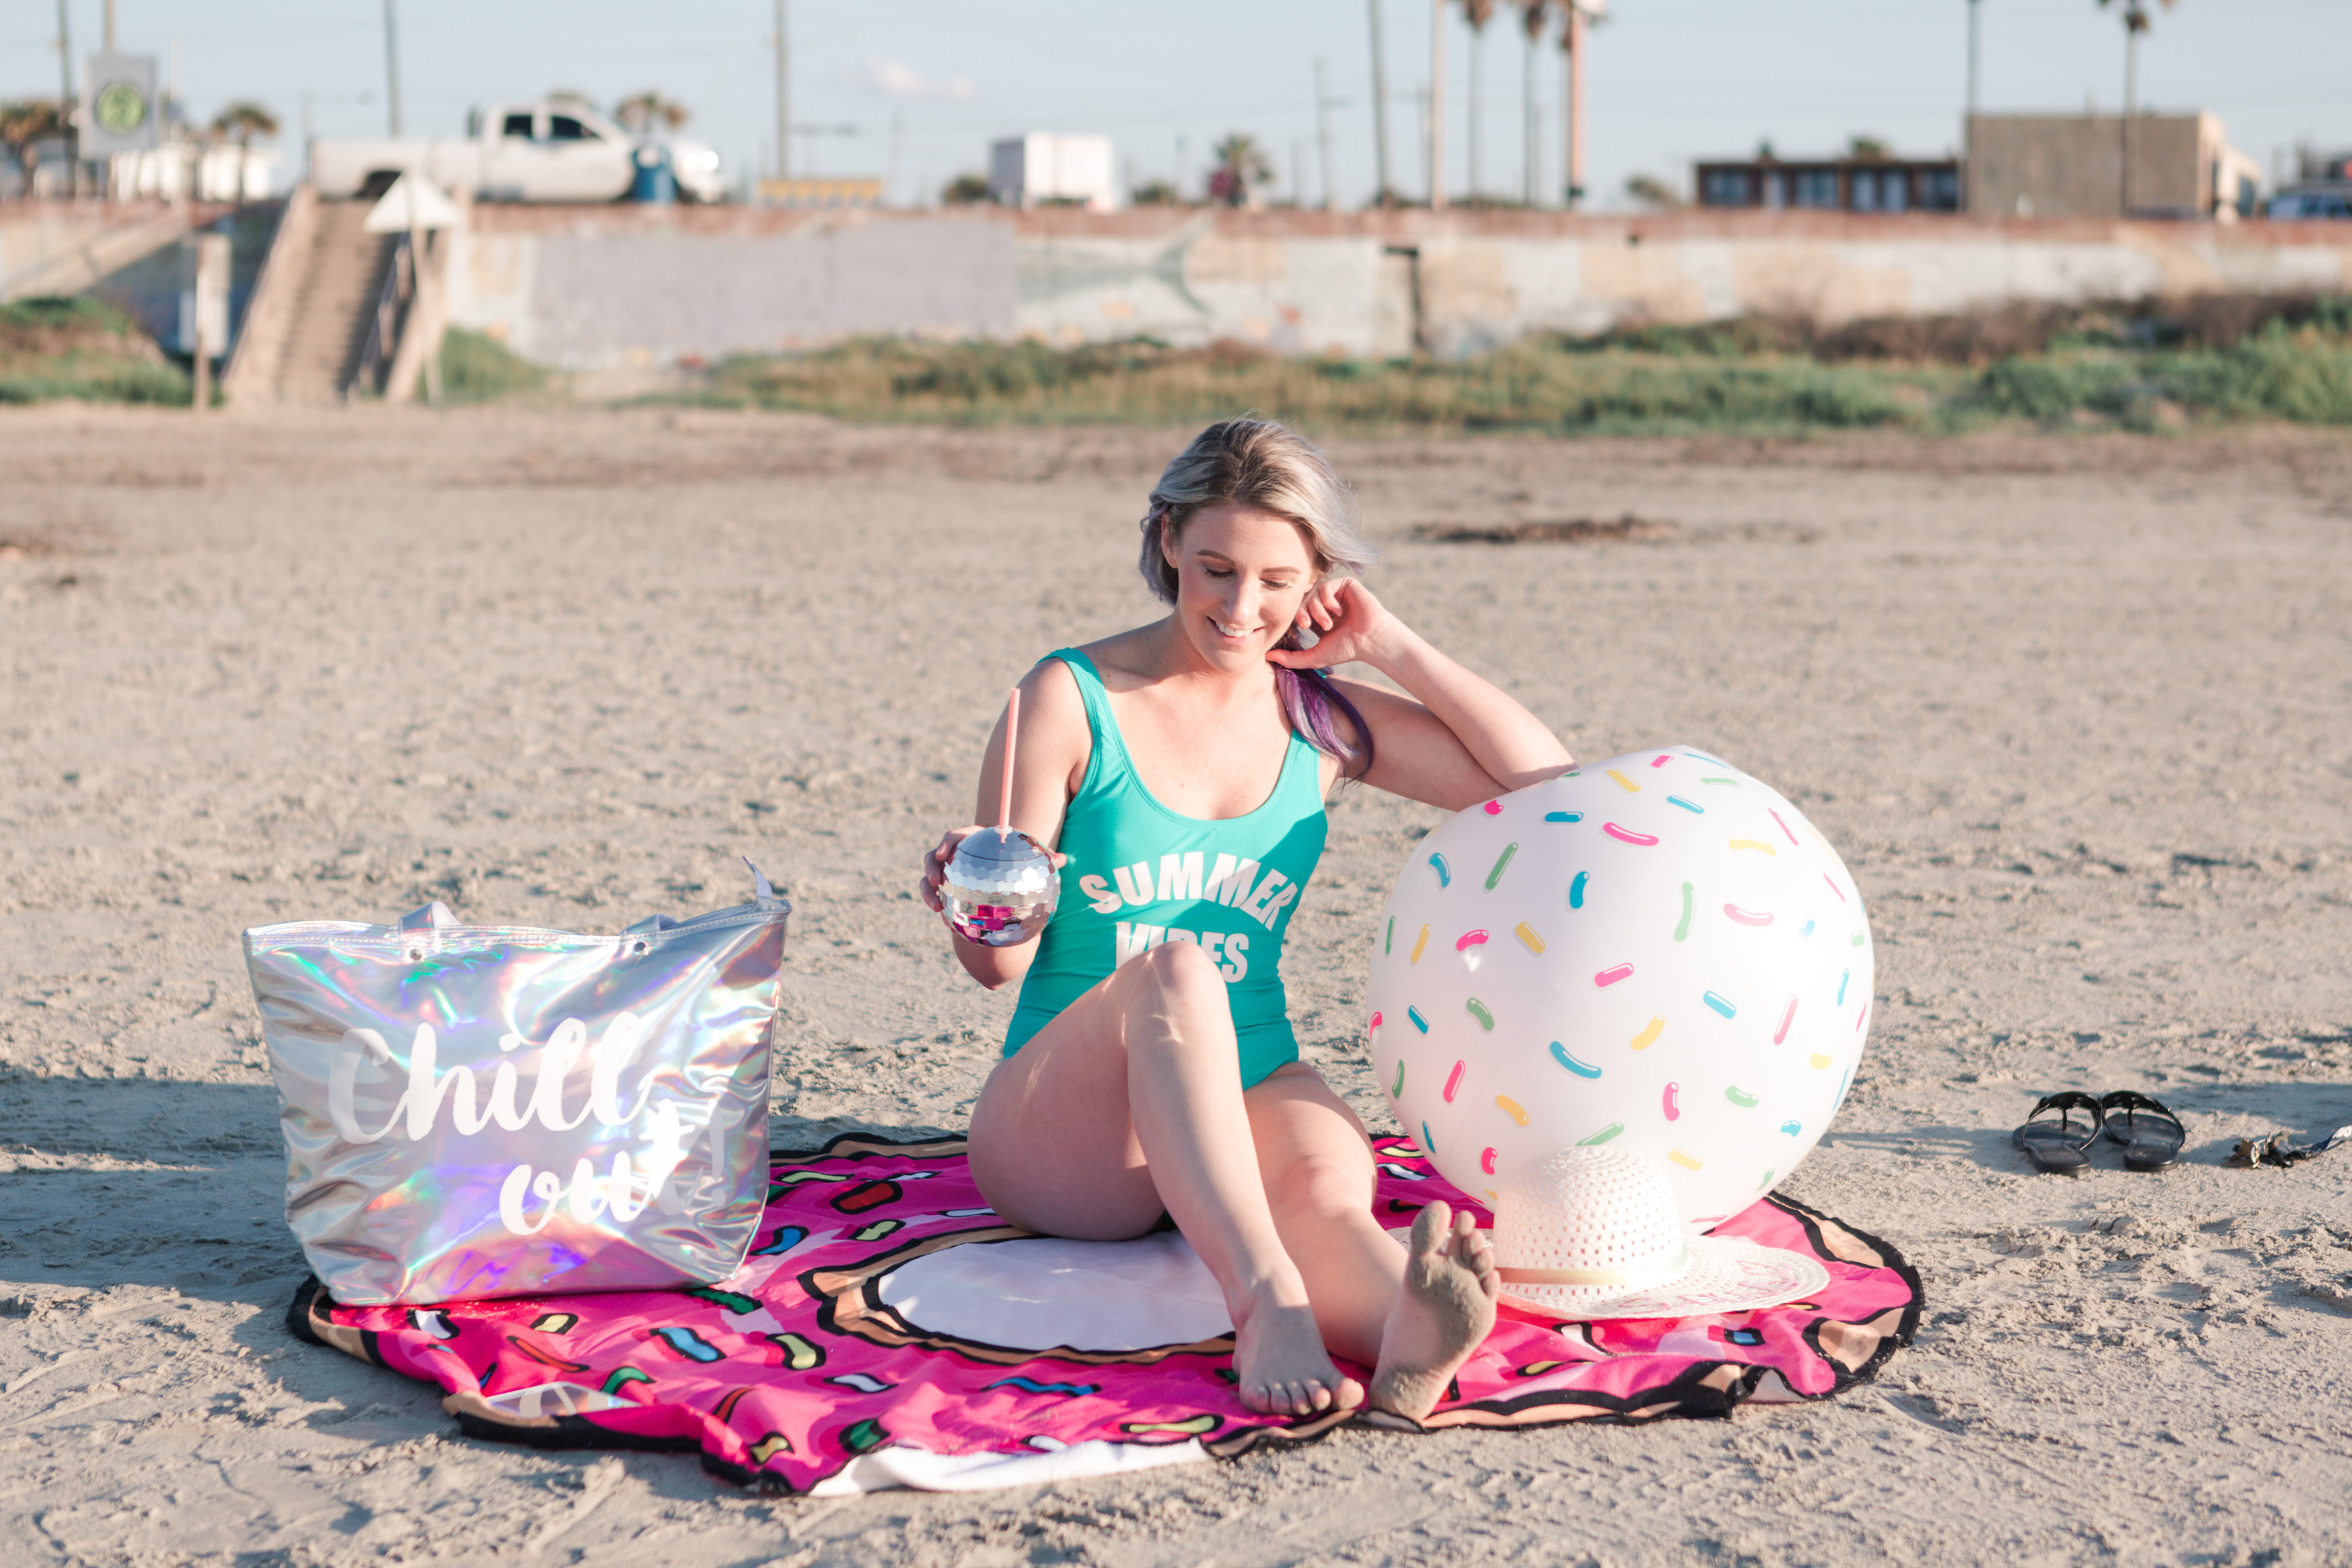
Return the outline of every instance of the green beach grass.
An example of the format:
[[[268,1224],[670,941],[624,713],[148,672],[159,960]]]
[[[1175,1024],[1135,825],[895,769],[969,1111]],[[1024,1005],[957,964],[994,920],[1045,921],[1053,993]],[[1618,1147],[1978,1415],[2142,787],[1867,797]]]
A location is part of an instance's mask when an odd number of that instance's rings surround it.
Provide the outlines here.
[[[1786,434],[1883,427],[1946,434],[2006,421],[2153,430],[2179,424],[2258,420],[2352,426],[2352,299],[2321,299],[2137,309],[2019,310],[1976,317],[1860,322],[1830,331],[1771,319],[1635,330],[1597,338],[1533,337],[1467,360],[1285,358],[1231,342],[1183,350],[1144,340],[1060,349],[1042,343],[929,342],[875,338],[799,354],[732,357],[714,367],[707,386],[664,400],[803,410],[853,419],[992,424],[1179,424],[1215,419],[1249,407],[1322,433],[1526,431],[1567,435]]]
[[[83,297],[36,297],[0,305],[0,405],[66,400],[187,406],[192,396],[189,376],[163,354],[131,319],[110,305]]]

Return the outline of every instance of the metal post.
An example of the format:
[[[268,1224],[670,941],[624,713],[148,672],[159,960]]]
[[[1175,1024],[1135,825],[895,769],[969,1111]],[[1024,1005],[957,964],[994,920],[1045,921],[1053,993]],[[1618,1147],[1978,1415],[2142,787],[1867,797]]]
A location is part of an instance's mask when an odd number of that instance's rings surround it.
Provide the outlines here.
[[[788,26],[788,0],[774,0],[777,178],[781,181],[791,179],[790,57]]]
[[[1429,169],[1428,199],[1432,211],[1443,210],[1446,205],[1444,134],[1444,58],[1445,24],[1448,0],[1432,0],[1432,44],[1431,81],[1427,131]]]
[[[1318,55],[1314,61],[1316,87],[1318,132],[1323,209],[1327,211],[1337,210],[1331,174],[1331,139],[1328,114],[1329,101],[1326,89],[1326,60]]]
[[[399,78],[394,0],[383,0],[385,40],[385,61],[388,100],[389,134],[397,141],[403,134],[401,95]]]
[[[1376,205],[1387,205],[1393,196],[1385,113],[1386,93],[1380,0],[1368,0],[1370,34],[1371,97],[1374,129],[1376,171]]]
[[[212,360],[226,351],[226,344],[213,329],[225,326],[230,278],[231,243],[226,235],[205,234],[197,237],[194,296],[194,382],[192,409],[198,414],[206,413],[212,396]]]
[[[103,30],[104,50],[109,56],[117,52],[116,0],[105,0],[103,11]]]

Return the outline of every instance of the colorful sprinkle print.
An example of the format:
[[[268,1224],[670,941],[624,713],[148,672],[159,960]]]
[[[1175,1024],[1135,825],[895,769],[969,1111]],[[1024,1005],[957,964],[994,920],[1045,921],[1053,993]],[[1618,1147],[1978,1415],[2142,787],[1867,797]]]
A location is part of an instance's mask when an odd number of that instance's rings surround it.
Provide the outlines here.
[[[1549,1053],[1555,1061],[1571,1073],[1589,1079],[1601,1078],[1603,1068],[1581,1061],[1567,1050],[1560,1041],[1554,1040],[1549,1045]]]
[[[1488,1175],[1494,1175],[1496,1171],[1495,1163],[1497,1151],[1491,1146],[1484,1149],[1480,1156],[1480,1167],[1483,1173]]]
[[[1796,805],[1722,761],[1676,746],[1603,761],[1457,814],[1411,852],[1373,946],[1369,1002],[1413,1023],[1404,1052],[1369,1047],[1391,1083],[1398,1121],[1410,1130],[1446,1121],[1448,1178],[1472,1194],[1501,1183],[1476,1166],[1487,1138],[1500,1150],[1561,1147],[1582,1131],[1667,1162],[1686,1215],[1738,1213],[1762,1172],[1767,1190],[1793,1169],[1838,1113],[1828,1091],[1857,1058],[1869,1027],[1870,931],[1850,875]],[[1578,837],[1534,833],[1518,823],[1594,827],[1601,838],[1644,851],[1615,861]],[[1441,942],[1451,942],[1458,963],[1412,966]],[[1476,1121],[1490,1098],[1511,1128]],[[1693,1003],[1724,1026],[1696,1027]]]
[[[1583,1147],[1596,1146],[1606,1143],[1622,1134],[1625,1129],[1622,1121],[1614,1121],[1579,1141],[1577,1146]]]

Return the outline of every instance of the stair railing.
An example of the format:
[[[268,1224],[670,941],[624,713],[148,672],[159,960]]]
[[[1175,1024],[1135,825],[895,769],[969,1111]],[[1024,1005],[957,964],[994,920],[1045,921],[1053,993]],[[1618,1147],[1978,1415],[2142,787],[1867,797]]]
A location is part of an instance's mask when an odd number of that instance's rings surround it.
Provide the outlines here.
[[[416,297],[416,268],[409,234],[402,233],[396,238],[392,259],[372,316],[370,331],[354,375],[344,395],[347,399],[357,395],[381,395],[408,314]]]

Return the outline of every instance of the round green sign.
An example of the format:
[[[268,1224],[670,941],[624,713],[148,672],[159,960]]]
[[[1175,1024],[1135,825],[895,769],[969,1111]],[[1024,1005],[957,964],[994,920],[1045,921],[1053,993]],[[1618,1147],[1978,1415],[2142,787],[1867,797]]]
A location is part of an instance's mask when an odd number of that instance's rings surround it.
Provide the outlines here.
[[[106,83],[95,95],[92,105],[93,116],[100,127],[110,134],[121,136],[131,133],[143,124],[148,115],[147,96],[137,84],[124,79]]]

